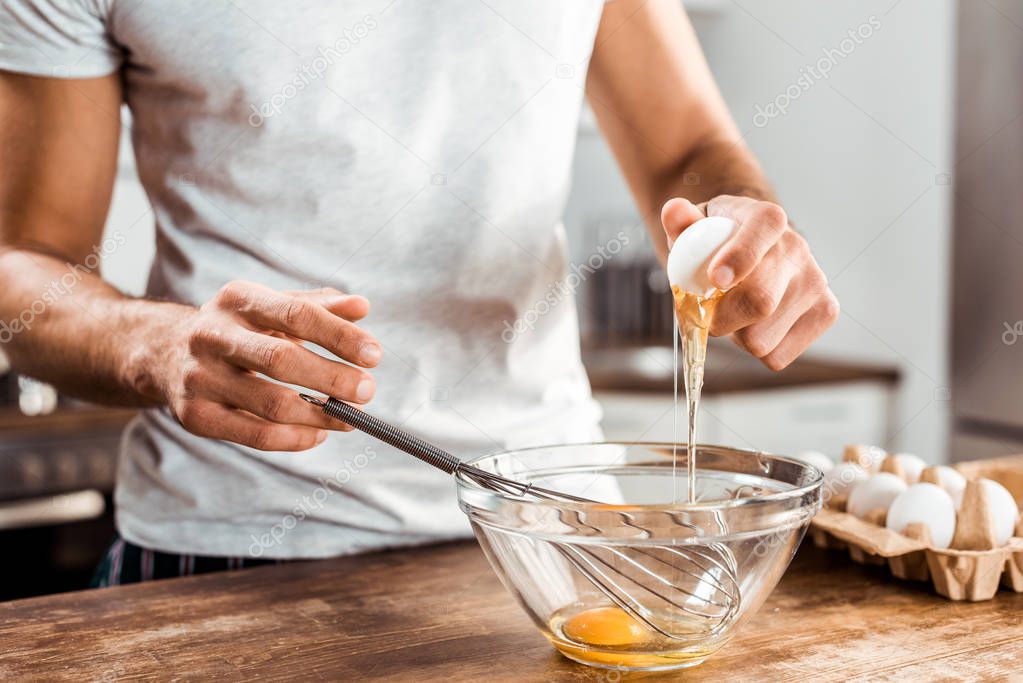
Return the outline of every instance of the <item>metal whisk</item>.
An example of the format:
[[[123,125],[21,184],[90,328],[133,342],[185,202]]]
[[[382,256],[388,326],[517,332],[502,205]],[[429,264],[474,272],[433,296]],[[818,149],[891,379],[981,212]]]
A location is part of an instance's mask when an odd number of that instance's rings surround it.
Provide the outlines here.
[[[551,542],[551,546],[602,594],[649,629],[675,641],[703,642],[727,628],[738,613],[741,597],[734,556],[726,546],[716,543],[699,546],[689,544],[682,546],[620,547],[592,544],[571,544]],[[305,401],[321,407],[324,413],[356,428],[447,473],[462,476],[487,489],[502,493],[545,500],[598,504],[595,501],[512,480],[464,463],[449,453],[401,429],[380,420],[348,404],[332,398],[324,400],[305,394],[299,394]],[[633,526],[628,512],[621,512],[623,523]],[[679,619],[679,611],[691,618]],[[691,524],[683,525],[699,531]]]

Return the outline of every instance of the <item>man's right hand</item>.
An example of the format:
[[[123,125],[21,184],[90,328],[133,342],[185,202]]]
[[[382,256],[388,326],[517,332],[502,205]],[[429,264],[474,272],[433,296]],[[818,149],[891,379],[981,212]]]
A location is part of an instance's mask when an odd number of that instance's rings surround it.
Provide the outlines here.
[[[154,374],[172,412],[186,429],[199,436],[227,440],[265,451],[302,451],[323,442],[329,429],[351,430],[348,426],[324,415],[318,408],[299,399],[295,391],[265,378],[310,389],[351,403],[366,404],[376,392],[373,377],[361,368],[375,367],[382,356],[379,341],[355,324],[369,312],[368,300],[332,289],[297,292],[278,292],[257,284],[237,281],[226,284],[213,299],[199,309],[179,326],[170,363]],[[311,341],[348,363],[327,359],[301,345]]]

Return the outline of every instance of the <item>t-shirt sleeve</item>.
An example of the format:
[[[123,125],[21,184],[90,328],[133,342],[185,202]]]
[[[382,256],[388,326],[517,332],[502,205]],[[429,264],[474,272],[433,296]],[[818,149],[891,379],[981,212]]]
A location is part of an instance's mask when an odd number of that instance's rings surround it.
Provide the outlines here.
[[[118,70],[122,61],[122,52],[113,41],[108,31],[107,16],[110,0],[0,0],[0,69],[25,74],[63,78],[87,78],[107,75]]]

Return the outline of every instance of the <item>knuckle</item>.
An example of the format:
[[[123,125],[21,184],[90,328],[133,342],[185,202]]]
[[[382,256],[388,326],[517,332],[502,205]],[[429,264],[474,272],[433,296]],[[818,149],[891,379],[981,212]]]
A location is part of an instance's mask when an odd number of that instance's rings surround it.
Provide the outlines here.
[[[758,220],[773,231],[780,231],[788,225],[788,220],[786,212],[779,205],[769,202],[762,202],[758,205],[756,213]]]
[[[190,362],[182,371],[181,383],[187,395],[194,395],[198,389],[202,387],[207,378],[206,373],[202,366],[196,362]]]
[[[289,349],[283,344],[271,342],[259,344],[256,350],[256,362],[260,370],[272,376],[281,373],[287,366]]]
[[[751,354],[758,358],[765,358],[773,349],[769,345],[768,340],[763,336],[743,329],[736,333],[740,341]]]
[[[188,334],[187,341],[187,348],[190,353],[195,354],[205,350],[206,346],[205,330],[198,328],[193,330]]]
[[[195,433],[204,432],[207,424],[207,412],[205,408],[200,402],[186,399],[179,406],[177,413],[179,422],[188,430]]]
[[[784,243],[790,253],[804,254],[810,254],[809,244],[803,236],[793,230],[787,230],[783,237]]]
[[[282,305],[282,309],[280,313],[280,320],[290,329],[304,329],[310,326],[314,322],[315,314],[312,305],[300,299],[295,298]]]
[[[737,266],[736,270],[747,271],[751,269],[759,261],[760,256],[758,251],[753,244],[746,242],[734,246],[727,260],[734,265]]]
[[[331,395],[338,398],[351,399],[355,397],[355,390],[360,377],[356,377],[349,373],[342,372],[338,372],[332,374],[328,384],[328,388]]]
[[[751,341],[750,346],[750,352],[754,357],[762,359],[767,358],[773,349],[765,343],[765,341],[761,339],[756,339]]]
[[[316,432],[311,431],[303,434],[292,448],[295,450],[300,451],[308,450],[318,445],[318,436]]]
[[[823,271],[818,268],[812,268],[807,275],[807,287],[809,291],[815,294],[822,295],[829,291],[827,278]]]
[[[709,334],[713,336],[724,336],[737,331],[743,326],[746,316],[739,302],[739,290],[726,295],[719,304],[711,319]]]
[[[779,301],[779,297],[765,287],[752,287],[745,291],[740,299],[740,305],[748,317],[759,320],[770,316],[777,308]]]
[[[281,392],[275,391],[270,391],[264,397],[262,403],[262,411],[264,416],[269,419],[276,421],[280,421],[285,417],[287,410],[287,396]]]
[[[333,336],[334,349],[344,349],[356,346],[359,341],[359,336],[356,326],[342,322],[338,326],[337,330]]]
[[[215,349],[219,348],[222,340],[222,336],[219,331],[209,327],[201,326],[195,328],[189,333],[187,341],[188,349],[192,354],[197,354],[207,350]]]
[[[215,297],[215,300],[222,305],[231,308],[244,308],[248,303],[250,299],[250,288],[247,282],[237,280],[227,282],[222,286]]]
[[[254,427],[250,435],[249,442],[256,450],[268,450],[273,443],[275,431],[271,425],[267,424]]]
[[[834,322],[839,318],[841,310],[840,303],[834,293],[828,290],[821,304],[823,316],[830,324]]]

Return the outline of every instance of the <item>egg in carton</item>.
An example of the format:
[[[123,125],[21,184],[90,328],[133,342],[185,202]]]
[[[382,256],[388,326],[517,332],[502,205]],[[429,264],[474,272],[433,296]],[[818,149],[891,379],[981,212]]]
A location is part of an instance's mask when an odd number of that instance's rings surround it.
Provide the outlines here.
[[[825,474],[825,507],[814,520],[811,535],[816,545],[827,548],[847,548],[851,559],[862,564],[887,565],[894,576],[905,580],[931,581],[936,591],[949,599],[977,601],[993,598],[1000,585],[1017,592],[1023,592],[1023,523],[1015,497],[1023,498],[1023,455],[962,464],[955,469],[943,466],[925,467],[922,460],[908,454],[887,454],[875,447],[855,445],[845,448],[842,462]]]
[[[998,482],[1014,497],[1021,514],[1014,531],[1014,536],[1009,542],[1011,552],[1002,575],[1002,586],[1018,592],[1023,592],[1023,455],[1019,455],[962,463],[957,465],[957,469],[966,476],[976,478],[985,478]],[[1008,505],[1008,501],[1002,498],[1003,505]]]

